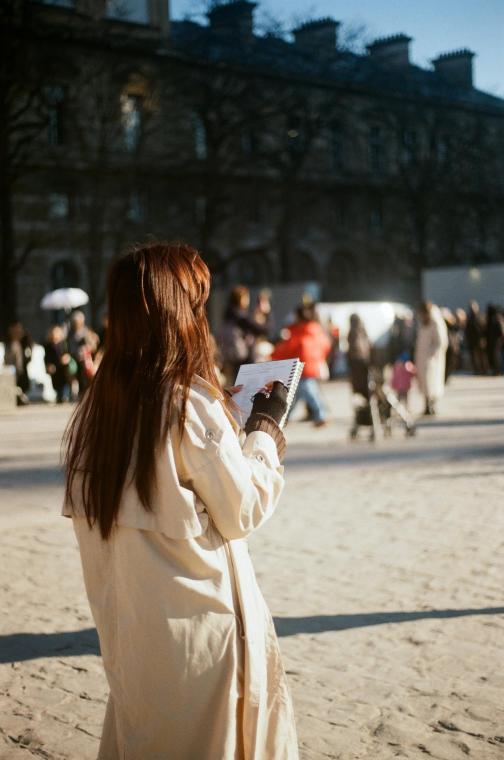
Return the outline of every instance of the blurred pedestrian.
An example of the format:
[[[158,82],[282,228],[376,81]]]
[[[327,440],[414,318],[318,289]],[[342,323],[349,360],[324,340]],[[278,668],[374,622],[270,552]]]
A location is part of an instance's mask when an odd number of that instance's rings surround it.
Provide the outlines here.
[[[460,344],[460,332],[456,317],[451,310],[447,308],[442,308],[441,313],[446,326],[448,343],[447,344],[445,364],[445,384],[449,378],[460,366],[461,347]]]
[[[71,360],[63,330],[60,325],[55,325],[50,328],[47,340],[44,346],[45,355],[44,358],[46,370],[50,376],[54,391],[56,392],[57,403],[62,403],[65,399],[69,400],[71,392],[71,377],[69,365]]]
[[[455,315],[457,325],[459,340],[459,366],[456,368],[465,371],[470,369],[470,357],[466,338],[467,314],[463,308],[456,308]]]
[[[469,304],[467,315],[467,319],[465,333],[467,347],[470,354],[472,367],[474,374],[486,374],[488,370],[488,365],[486,352],[485,331],[485,318],[481,315],[478,303],[472,299]]]
[[[272,619],[258,587],[245,538],[272,516],[284,485],[282,461],[286,442],[278,424],[286,410],[287,388],[275,382],[270,394],[257,393],[242,437],[215,374],[205,311],[211,275],[197,251],[183,244],[155,243],[137,247],[113,264],[109,277],[110,335],[98,373],[76,411],[67,433],[65,516],[71,517],[79,545],[87,593],[97,629],[110,692],[98,755],[105,760],[128,757],[137,760],[237,760],[243,758],[298,760],[298,752],[292,706]]]
[[[446,351],[448,344],[448,338],[446,326],[438,307],[430,302],[426,301],[420,305],[418,313],[419,321],[415,351],[415,363],[419,388],[425,399],[424,415],[434,415],[436,411],[436,401],[444,395],[445,379]]]
[[[326,360],[331,347],[330,340],[317,318],[314,305],[298,306],[296,313],[296,321],[283,331],[283,338],[276,344],[271,359],[276,360],[298,358],[305,363],[294,405],[301,400],[305,402],[311,419],[316,427],[321,427],[327,424],[327,416],[320,396],[319,381],[326,368]]]
[[[387,349],[388,357],[388,363],[393,365],[400,355],[405,353],[412,354],[414,347],[414,327],[411,318],[403,317],[396,315],[390,331]]]
[[[348,344],[347,358],[350,381],[353,393],[362,395],[364,398],[369,399],[369,370],[371,363],[371,344],[364,325],[358,314],[355,313],[350,316],[350,327],[347,338]]]
[[[270,359],[274,346],[271,341],[274,331],[274,320],[271,302],[271,294],[269,290],[264,289],[259,292],[257,297],[256,304],[252,312],[252,317],[253,321],[258,328],[262,328],[261,334],[257,335],[253,343],[251,360],[254,362],[262,362]]]
[[[18,321],[11,324],[7,329],[7,334],[5,344],[4,364],[9,365],[14,367],[16,380],[17,392],[17,405],[26,405],[30,403],[27,394],[30,387],[30,379],[28,373],[28,366],[31,360],[32,354],[33,341],[24,328],[21,322]]]
[[[329,378],[332,379],[336,378],[338,374],[338,367],[340,355],[340,331],[338,326],[333,321],[330,316],[327,321],[327,332],[331,345],[330,351],[327,359],[327,363],[329,372]]]
[[[414,365],[410,358],[410,355],[405,351],[398,357],[394,363],[392,373],[391,386],[396,393],[398,400],[408,409],[408,397],[411,389],[413,376],[415,376],[416,370]]]
[[[77,367],[76,379],[78,386],[78,397],[80,398],[89,385],[95,371],[93,358],[98,348],[99,339],[96,333],[86,325],[85,316],[82,311],[74,311],[70,318],[70,328],[67,339],[68,350]]]
[[[504,342],[504,321],[496,305],[490,303],[487,307],[486,330],[486,344],[487,360],[490,373],[494,375],[498,375],[502,374],[502,349]]]
[[[268,339],[272,337],[274,329],[274,323],[272,306],[271,301],[271,292],[266,289],[262,289],[258,294],[255,306],[252,313],[252,319],[257,326],[262,326],[263,330],[262,334]]]
[[[218,342],[223,364],[223,370],[227,383],[233,384],[239,368],[242,364],[255,361],[254,348],[257,337],[266,334],[268,330],[266,317],[262,322],[258,322],[249,314],[250,300],[249,289],[239,284],[231,290],[228,303],[221,328]]]

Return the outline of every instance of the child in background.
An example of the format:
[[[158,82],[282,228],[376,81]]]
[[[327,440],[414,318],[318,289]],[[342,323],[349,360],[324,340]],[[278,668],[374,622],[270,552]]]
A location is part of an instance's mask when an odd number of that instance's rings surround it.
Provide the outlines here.
[[[394,364],[391,385],[397,395],[399,401],[408,407],[408,395],[411,388],[412,379],[416,372],[415,367],[409,356],[408,352],[402,352]]]

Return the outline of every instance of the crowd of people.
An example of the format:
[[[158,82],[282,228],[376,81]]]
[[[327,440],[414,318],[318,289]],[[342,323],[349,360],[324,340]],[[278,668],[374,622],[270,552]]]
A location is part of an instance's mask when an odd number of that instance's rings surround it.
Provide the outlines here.
[[[453,372],[461,370],[472,371],[476,374],[501,374],[504,370],[504,315],[497,306],[489,303],[485,317],[480,311],[477,302],[471,301],[466,312],[462,308],[454,311],[424,301],[418,308],[416,317],[397,317],[391,329],[388,346],[379,350],[372,345],[363,322],[358,314],[351,314],[347,341],[346,364],[353,392],[369,399],[370,369],[379,370],[382,378],[385,366],[391,367],[390,384],[398,399],[407,407],[409,392],[415,377],[425,400],[425,416],[436,414],[436,402],[443,394],[445,386]],[[217,343],[216,361],[226,382],[232,385],[240,363],[299,357],[306,364],[296,400],[306,402],[308,418],[318,427],[327,423],[327,414],[319,390],[319,381],[332,377],[340,352],[339,328],[330,321],[322,325],[317,315],[316,304],[306,302],[300,305],[292,319],[276,333],[269,295],[261,293],[254,308],[250,309],[250,294],[244,286],[232,289]],[[376,383],[376,370],[371,381]]]
[[[265,290],[259,293],[255,307],[250,311],[250,293],[243,285],[232,289],[217,340],[216,363],[225,384],[233,385],[240,364],[270,359],[275,360],[298,358],[305,363],[295,402],[302,401],[306,404],[308,418],[313,421],[314,427],[321,427],[327,424],[327,412],[320,396],[319,380],[327,377],[327,360],[334,343],[334,335],[330,335],[322,326],[317,316],[315,304],[307,301],[299,305],[288,324],[276,334],[272,308],[269,295]]]
[[[436,405],[452,372],[463,370],[479,375],[500,374],[504,371],[504,316],[502,310],[490,303],[483,314],[477,303],[471,300],[467,310],[459,309],[453,311],[425,302],[417,310],[417,318],[397,317],[392,326],[387,346],[378,350],[369,339],[363,321],[357,313],[350,316],[345,361],[353,393],[369,398],[369,369],[391,367],[390,384],[398,399],[407,406],[409,392],[415,377],[425,400],[425,415],[436,414]],[[224,385],[233,385],[240,364],[299,357],[305,365],[296,400],[306,405],[306,416],[317,428],[327,424],[328,413],[321,396],[319,382],[334,377],[341,357],[340,327],[329,320],[322,325],[315,303],[306,297],[283,325],[276,325],[269,290],[260,291],[253,305],[247,286],[239,285],[231,290],[221,326],[214,338],[215,364]],[[100,332],[96,332],[87,325],[84,313],[76,309],[65,324],[52,325],[44,345],[46,370],[51,379],[57,403],[79,399],[88,386],[99,364],[105,341],[107,321],[105,316]],[[13,366],[16,378],[18,404],[27,405],[30,382],[28,367],[31,360],[33,341],[19,321],[9,327],[5,344],[4,364]]]
[[[71,315],[67,323],[50,326],[43,346],[45,369],[51,380],[57,403],[78,400],[87,388],[95,373],[100,356],[100,348],[104,342],[104,327],[100,335],[87,326],[84,312],[76,310]],[[19,321],[9,326],[5,343],[4,364],[13,367],[16,380],[18,405],[25,405],[29,403],[28,393],[30,386],[28,367],[32,358],[34,341]]]

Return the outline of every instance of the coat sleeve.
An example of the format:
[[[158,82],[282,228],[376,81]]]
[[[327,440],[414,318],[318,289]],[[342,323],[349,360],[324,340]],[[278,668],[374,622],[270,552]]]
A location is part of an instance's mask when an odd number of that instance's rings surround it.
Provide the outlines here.
[[[283,469],[279,461],[275,442],[267,433],[260,431],[253,432],[247,436],[242,447],[219,401],[215,400],[198,409],[198,404],[188,403],[185,431],[179,441],[177,463],[181,479],[187,487],[191,488],[204,505],[210,517],[223,537],[229,540],[243,538],[262,525],[273,513],[284,486]]]

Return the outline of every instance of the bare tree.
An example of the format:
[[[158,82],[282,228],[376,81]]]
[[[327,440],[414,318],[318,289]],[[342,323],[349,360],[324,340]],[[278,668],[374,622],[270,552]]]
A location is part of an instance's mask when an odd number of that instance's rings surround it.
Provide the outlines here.
[[[31,42],[38,18],[36,5],[26,0],[5,0],[0,5],[0,226],[0,330],[4,331],[8,324],[17,319],[18,311],[18,275],[35,245],[33,240],[28,241],[22,248],[17,240],[14,210],[14,194],[18,182],[29,171],[35,140],[48,124],[44,102],[43,83],[38,75],[39,69],[35,63],[34,47]]]
[[[76,250],[80,252],[85,269],[90,299],[91,318],[94,323],[105,300],[104,279],[107,264],[138,231],[138,227],[144,220],[144,199],[139,175],[146,149],[152,136],[154,119],[157,104],[153,83],[130,63],[126,67],[113,48],[113,41],[106,38],[101,41],[100,52],[91,58],[80,57],[75,75],[69,85],[67,94],[71,140],[68,147],[68,155],[79,178],[71,236]]]

